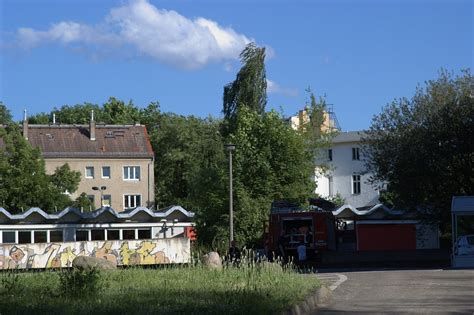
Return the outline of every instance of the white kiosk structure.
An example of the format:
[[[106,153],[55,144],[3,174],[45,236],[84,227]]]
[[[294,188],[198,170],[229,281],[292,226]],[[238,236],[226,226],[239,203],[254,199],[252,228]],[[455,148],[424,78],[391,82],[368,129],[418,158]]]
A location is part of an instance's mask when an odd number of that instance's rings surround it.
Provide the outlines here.
[[[452,200],[451,213],[452,211],[452,240],[453,244],[452,257],[452,268],[474,268],[474,196],[454,196]]]

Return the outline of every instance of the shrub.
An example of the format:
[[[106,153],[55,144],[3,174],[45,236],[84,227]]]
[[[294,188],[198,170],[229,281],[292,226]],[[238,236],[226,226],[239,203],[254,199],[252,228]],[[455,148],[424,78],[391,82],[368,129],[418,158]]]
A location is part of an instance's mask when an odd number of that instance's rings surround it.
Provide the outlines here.
[[[12,296],[20,296],[24,289],[24,285],[20,277],[18,270],[9,269],[9,270],[0,273],[0,292],[3,296],[5,294]]]
[[[94,268],[88,269],[80,269],[75,267],[71,269],[65,270],[59,273],[60,287],[60,291],[63,295],[70,296],[81,296],[94,295],[100,292],[100,285],[101,275],[99,270]]]

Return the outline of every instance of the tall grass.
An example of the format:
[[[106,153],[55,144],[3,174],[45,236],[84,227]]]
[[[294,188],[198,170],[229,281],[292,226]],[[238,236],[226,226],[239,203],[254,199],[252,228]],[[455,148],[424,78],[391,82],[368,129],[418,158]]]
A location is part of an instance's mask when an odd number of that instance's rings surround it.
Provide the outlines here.
[[[55,272],[50,271],[19,274],[15,283],[22,288],[21,294],[12,295],[4,294],[0,297],[0,314],[86,314],[227,314],[275,314],[298,302],[319,286],[317,279],[297,273],[291,268],[272,263],[243,259],[237,267],[233,264],[226,264],[222,270],[208,269],[197,261],[187,266],[167,267],[155,269],[133,268],[115,270],[100,273],[100,286],[94,294],[86,294],[71,296],[59,290],[68,287],[61,284],[61,271]],[[7,277],[8,272],[0,273],[0,278]]]

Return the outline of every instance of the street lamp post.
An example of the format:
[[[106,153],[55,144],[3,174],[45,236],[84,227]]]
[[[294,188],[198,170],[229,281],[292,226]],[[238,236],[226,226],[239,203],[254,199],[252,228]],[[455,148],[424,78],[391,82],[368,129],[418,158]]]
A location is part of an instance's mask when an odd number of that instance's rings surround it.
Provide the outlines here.
[[[232,153],[235,149],[237,147],[233,144],[226,144],[225,147],[226,149],[229,153],[229,224],[230,234],[229,239],[231,245],[234,238],[233,215],[233,181],[232,160]]]
[[[101,203],[101,207],[99,208],[103,208],[103,191],[106,190],[106,186],[102,186],[98,187],[99,186],[95,186],[91,188],[96,191],[98,191],[96,190],[100,191],[101,195],[101,200],[100,198]]]

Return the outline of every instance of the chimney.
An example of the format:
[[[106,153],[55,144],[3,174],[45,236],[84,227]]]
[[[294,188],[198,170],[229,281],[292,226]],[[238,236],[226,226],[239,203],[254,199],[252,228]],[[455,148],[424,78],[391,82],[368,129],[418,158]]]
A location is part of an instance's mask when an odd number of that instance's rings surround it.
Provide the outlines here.
[[[56,116],[54,112],[53,114],[53,125],[57,124],[56,123]]]
[[[90,139],[91,141],[95,141],[96,139],[96,125],[94,119],[94,112],[92,109],[91,113],[90,128]]]
[[[27,115],[27,111],[28,110],[24,109],[24,113],[22,125],[23,129],[23,136],[27,141],[28,139],[28,126]]]

